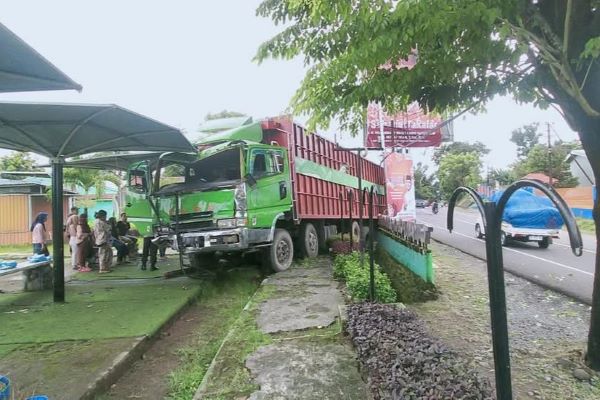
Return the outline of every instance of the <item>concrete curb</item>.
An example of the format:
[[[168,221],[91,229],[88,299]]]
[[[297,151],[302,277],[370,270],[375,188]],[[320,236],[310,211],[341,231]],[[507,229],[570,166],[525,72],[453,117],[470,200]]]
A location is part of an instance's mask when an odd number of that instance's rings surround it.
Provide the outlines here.
[[[109,390],[112,384],[118,380],[124,373],[150,346],[152,342],[148,337],[144,336],[145,337],[138,337],[136,341],[132,344],[130,348],[120,353],[113,361],[110,367],[103,371],[97,379],[89,385],[86,391],[80,398],[80,400],[93,400],[99,395]]]
[[[108,391],[113,384],[119,380],[122,376],[152,345],[159,337],[160,333],[172,325],[181,315],[196,299],[192,298],[177,310],[151,335],[138,337],[129,349],[118,354],[114,359],[110,366],[98,376],[96,380],[88,385],[87,389],[79,399],[82,400],[94,400],[98,396]]]

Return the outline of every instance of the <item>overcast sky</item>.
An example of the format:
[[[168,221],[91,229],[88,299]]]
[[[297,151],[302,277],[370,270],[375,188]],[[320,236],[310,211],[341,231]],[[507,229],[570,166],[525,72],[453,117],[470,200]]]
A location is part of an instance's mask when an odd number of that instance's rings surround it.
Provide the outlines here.
[[[270,21],[254,15],[258,0],[230,0],[208,1],[176,0],[165,1],[141,0],[89,2],[74,0],[35,1],[31,0],[3,0],[1,22],[23,39],[83,87],[83,92],[62,91],[13,94],[0,94],[0,100],[47,101],[96,103],[114,103],[193,133],[208,112],[217,112],[224,109],[241,111],[256,117],[273,116],[283,112],[305,73],[302,61],[270,61],[258,66],[252,60],[258,45],[279,31]],[[515,159],[515,148],[508,140],[513,129],[532,122],[551,122],[555,131],[564,140],[574,139],[577,135],[570,130],[555,110],[542,111],[529,106],[517,105],[509,99],[499,98],[490,103],[486,114],[461,118],[455,122],[455,140],[481,141],[493,150],[484,163],[494,167],[504,167]],[[417,160],[430,160],[430,152],[414,149],[413,154]]]

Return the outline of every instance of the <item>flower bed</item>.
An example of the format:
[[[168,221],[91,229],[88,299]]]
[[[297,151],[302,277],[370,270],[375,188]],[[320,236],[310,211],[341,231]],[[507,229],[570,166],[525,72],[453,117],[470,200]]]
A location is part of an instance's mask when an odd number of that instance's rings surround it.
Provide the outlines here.
[[[334,278],[345,282],[349,293],[354,302],[361,302],[369,299],[370,276],[369,263],[369,254],[364,254],[365,260],[364,264],[361,268],[360,261],[360,253],[356,252],[347,254],[341,254],[337,255],[334,261]],[[390,303],[396,302],[396,293],[388,276],[380,270],[379,265],[375,264],[374,269],[375,293],[375,302]]]
[[[426,332],[423,323],[410,311],[393,306],[369,303],[349,305],[347,330],[358,353],[361,364],[369,377],[368,381],[374,399],[406,399],[414,400],[445,399],[460,399],[469,400],[494,398],[492,388],[488,382],[479,377],[477,373],[468,368],[467,363]]]

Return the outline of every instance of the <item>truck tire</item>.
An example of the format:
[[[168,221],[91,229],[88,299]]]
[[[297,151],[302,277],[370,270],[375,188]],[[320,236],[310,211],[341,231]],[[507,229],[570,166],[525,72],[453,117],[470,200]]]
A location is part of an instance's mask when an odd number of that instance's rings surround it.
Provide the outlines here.
[[[481,230],[481,227],[479,223],[478,222],[475,226],[475,228],[476,238],[480,238],[479,239],[483,238],[483,234]]]
[[[272,244],[267,251],[269,267],[276,272],[286,271],[292,264],[294,251],[292,238],[286,230],[282,229],[276,229],[275,232]]]
[[[549,237],[545,237],[540,241],[538,242],[538,246],[543,249],[547,249],[549,246],[551,242]]]
[[[504,231],[502,231],[500,235],[500,238],[501,246],[506,246],[507,244],[508,239]]]
[[[301,254],[303,257],[312,258],[317,257],[319,252],[319,237],[316,227],[311,223],[306,223],[301,226],[299,242],[301,250]]]

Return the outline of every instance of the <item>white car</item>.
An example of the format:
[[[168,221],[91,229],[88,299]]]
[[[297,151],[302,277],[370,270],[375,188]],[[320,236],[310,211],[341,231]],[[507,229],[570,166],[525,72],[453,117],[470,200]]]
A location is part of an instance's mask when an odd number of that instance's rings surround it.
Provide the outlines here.
[[[559,238],[559,229],[544,229],[522,228],[517,228],[508,223],[503,221],[501,225],[501,237],[500,237],[502,246],[505,246],[509,241],[532,242],[537,242],[539,247],[544,249],[549,247],[553,238]],[[477,219],[475,226],[475,234],[477,238],[483,238],[485,235],[485,229],[480,215]]]

